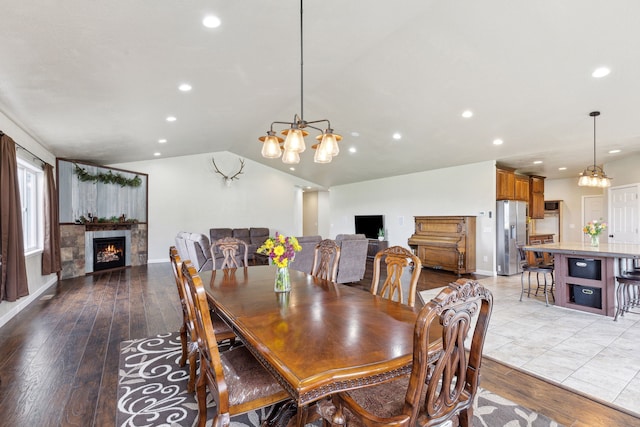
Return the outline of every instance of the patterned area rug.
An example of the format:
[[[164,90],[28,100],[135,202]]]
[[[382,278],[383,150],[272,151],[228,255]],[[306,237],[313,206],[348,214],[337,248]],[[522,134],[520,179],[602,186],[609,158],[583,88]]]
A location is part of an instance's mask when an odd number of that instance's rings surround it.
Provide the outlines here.
[[[181,368],[177,365],[181,355],[179,334],[175,332],[144,339],[125,341],[121,343],[120,350],[117,413],[116,417],[117,425],[123,427],[160,426],[196,426],[197,410],[195,395],[187,392],[188,366]],[[515,427],[520,426],[540,427],[545,426],[554,427],[560,425],[546,417],[485,390],[480,390],[475,403],[474,416],[474,426],[496,427],[503,426]],[[271,407],[257,412],[252,412],[233,417],[231,423],[231,427],[258,427],[263,419],[269,415]],[[215,403],[210,402],[207,427],[211,425],[210,419],[215,410]]]

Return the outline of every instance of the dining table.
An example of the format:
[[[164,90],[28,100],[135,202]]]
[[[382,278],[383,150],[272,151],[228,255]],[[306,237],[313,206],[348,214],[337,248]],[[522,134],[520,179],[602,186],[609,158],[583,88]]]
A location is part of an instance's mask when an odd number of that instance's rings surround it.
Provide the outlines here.
[[[241,341],[291,396],[297,411],[292,424],[303,426],[307,422],[310,405],[334,393],[375,384],[409,373],[412,367],[414,326],[420,308],[394,302],[358,288],[321,279],[300,271],[290,270],[291,290],[287,292],[274,292],[275,267],[268,265],[200,272],[211,307],[234,331]],[[439,343],[434,338],[433,347],[434,354],[438,351]]]

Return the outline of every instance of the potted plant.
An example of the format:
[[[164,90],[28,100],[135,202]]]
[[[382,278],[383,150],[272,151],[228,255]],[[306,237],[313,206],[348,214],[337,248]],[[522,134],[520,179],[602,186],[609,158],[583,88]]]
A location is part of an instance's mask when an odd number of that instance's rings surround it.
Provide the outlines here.
[[[383,241],[385,237],[384,229],[382,228],[381,227],[378,231],[378,239],[379,241]]]

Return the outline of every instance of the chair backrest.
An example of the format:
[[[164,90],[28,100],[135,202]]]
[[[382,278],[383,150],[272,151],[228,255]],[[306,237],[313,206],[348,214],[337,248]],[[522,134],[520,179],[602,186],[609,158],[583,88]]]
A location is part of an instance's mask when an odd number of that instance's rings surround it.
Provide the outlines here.
[[[197,338],[194,323],[194,315],[192,307],[188,305],[184,279],[182,271],[184,264],[178,253],[176,246],[170,246],[170,259],[179,296],[183,315],[183,321],[184,333],[188,334],[189,338],[192,342],[196,342]],[[187,335],[182,335],[186,338]]]
[[[210,315],[207,297],[200,277],[190,261],[185,261],[182,266],[185,288],[185,295],[187,303],[192,308],[195,331],[198,338],[198,348],[200,356],[200,369],[205,378],[211,394],[216,404],[218,413],[224,414],[229,412],[229,400],[228,391],[224,376],[223,368],[216,338]]]
[[[402,279],[405,268],[411,266],[413,269],[409,280],[408,287],[407,304],[412,307],[415,306],[415,301],[417,284],[422,267],[420,259],[408,249],[398,246],[392,246],[377,253],[374,259],[371,292],[394,301],[403,302],[404,291],[402,285]],[[386,266],[386,277],[378,292],[381,271],[381,260],[384,258]]]
[[[340,248],[334,240],[328,239],[324,239],[315,246],[314,259],[311,274],[316,277],[334,282],[335,282],[337,274],[337,270],[340,257]]]
[[[315,235],[311,236],[296,236],[301,249],[300,251],[296,253],[294,258],[289,265],[290,269],[301,271],[305,273],[310,274],[312,270],[315,251],[315,247],[323,238],[319,235]]]
[[[339,283],[358,282],[363,278],[366,271],[367,255],[368,251],[369,241],[364,234],[337,234],[335,240],[341,248],[341,256],[338,267],[336,282]]]
[[[477,282],[465,279],[460,279],[448,286],[422,308],[417,319],[414,332],[414,350],[412,370],[406,396],[403,412],[410,415],[415,423],[418,418],[431,420],[422,426],[440,425],[443,421],[453,418],[462,410],[472,406],[477,390],[484,343],[493,305],[493,297],[490,291]],[[442,328],[442,351],[437,354],[429,353],[430,333],[433,328]],[[469,348],[469,353],[465,349],[465,340]],[[421,397],[426,395],[424,402],[421,404]]]
[[[518,253],[518,258],[521,266],[528,264],[526,253],[521,245],[517,242],[515,242],[515,246]]]
[[[225,237],[214,242],[214,243],[211,247],[211,254],[214,265],[213,266],[214,270],[218,269],[246,267],[248,263],[248,256],[247,245],[245,241],[234,237]],[[218,257],[221,261],[221,266],[216,266],[217,260],[215,254],[216,252],[222,254],[222,257]]]

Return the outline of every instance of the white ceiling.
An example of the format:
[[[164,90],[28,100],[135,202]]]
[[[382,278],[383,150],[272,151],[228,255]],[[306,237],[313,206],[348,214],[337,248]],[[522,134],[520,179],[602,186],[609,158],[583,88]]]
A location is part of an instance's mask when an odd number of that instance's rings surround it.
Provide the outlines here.
[[[494,159],[505,165],[551,178],[574,177],[593,161],[593,109],[603,112],[597,120],[597,163],[604,163],[640,150],[640,25],[640,1],[634,0],[445,0],[370,1],[304,0],[304,119],[329,119],[336,132],[343,135],[340,154],[330,165],[313,164],[310,148],[293,173],[279,160],[262,159],[258,137],[264,135],[272,121],[290,121],[300,110],[299,1],[291,0],[198,1],[118,0],[0,0],[3,21],[0,27],[0,110],[56,155],[105,164],[151,159],[157,150],[165,157],[226,150],[290,173],[323,186],[334,185]],[[205,29],[200,22],[208,12],[219,16],[223,24],[217,29]],[[610,75],[599,80],[590,76],[593,70],[603,64],[613,69]],[[177,85],[187,81],[194,87],[190,93],[178,92]],[[472,119],[460,118],[464,109],[474,110]],[[502,146],[491,145],[495,137],[505,140]],[[178,117],[174,124],[164,121],[169,114]],[[404,135],[399,142],[391,138],[395,131]],[[607,154],[613,148],[624,150],[618,155]]]

